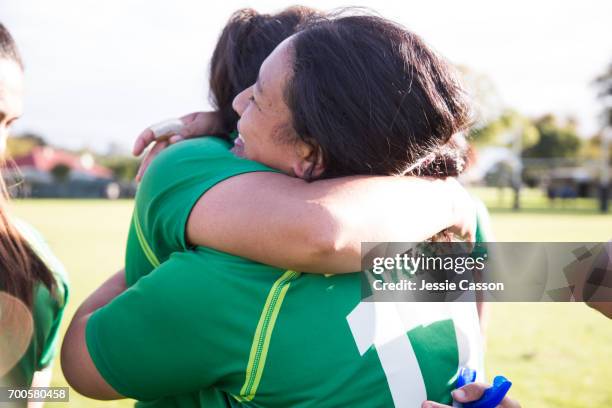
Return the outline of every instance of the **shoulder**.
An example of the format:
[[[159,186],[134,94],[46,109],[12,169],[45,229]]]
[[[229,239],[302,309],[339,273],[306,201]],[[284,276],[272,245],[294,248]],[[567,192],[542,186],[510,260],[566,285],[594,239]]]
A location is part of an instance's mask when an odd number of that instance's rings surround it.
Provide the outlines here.
[[[204,136],[190,139],[171,145],[160,153],[153,162],[159,164],[169,160],[193,157],[226,156],[233,155],[230,151],[232,144],[224,139],[212,136]]]
[[[63,308],[68,299],[68,295],[69,281],[67,272],[63,264],[55,255],[40,232],[30,224],[20,219],[13,219],[12,222],[15,227],[30,246],[34,252],[53,274],[57,285],[56,295],[60,308]]]
[[[145,174],[138,190],[153,188],[171,181],[188,177],[207,168],[209,160],[230,159],[232,155],[230,151],[231,146],[228,142],[218,138],[210,137],[202,137],[200,138],[192,139],[175,144],[162,151],[151,163]]]
[[[143,179],[142,186],[154,179],[179,179],[184,176],[197,175],[210,175],[222,172],[243,171],[249,169],[253,171],[262,170],[260,171],[272,170],[260,163],[238,157],[231,152],[231,143],[226,140],[210,136],[205,136],[184,141],[173,145],[161,152],[152,162]]]
[[[250,172],[273,171],[262,164],[235,156],[230,150],[230,142],[214,137],[202,137],[178,143],[165,150],[154,160],[145,174],[137,192],[135,204],[134,221],[142,232],[142,236],[148,240],[153,252],[161,259],[165,259],[171,252],[188,248],[185,239],[185,226],[193,207],[210,188],[231,177]]]
[[[152,176],[158,177],[168,174],[168,171],[181,171],[176,167],[194,164],[201,164],[212,159],[231,159],[235,156],[230,152],[231,144],[227,141],[219,138],[206,136],[187,140],[173,145],[162,151],[152,162],[143,179],[143,183]]]
[[[158,155],[148,168],[138,189],[137,202],[148,201],[163,194],[170,194],[174,198],[177,193],[203,191],[218,182],[232,176],[247,172],[258,171],[273,171],[262,164],[235,156],[230,150],[232,145],[227,141],[219,138],[207,136],[180,142],[168,148]]]
[[[41,234],[31,225],[20,219],[12,219],[13,224],[27,242],[33,251],[52,273],[56,283],[55,287],[51,292],[43,283],[38,283],[34,289],[33,317],[35,328],[35,335],[34,339],[36,352],[36,370],[47,367],[55,356],[56,348],[59,337],[59,328],[69,296],[69,290],[68,277],[63,265],[51,250]]]

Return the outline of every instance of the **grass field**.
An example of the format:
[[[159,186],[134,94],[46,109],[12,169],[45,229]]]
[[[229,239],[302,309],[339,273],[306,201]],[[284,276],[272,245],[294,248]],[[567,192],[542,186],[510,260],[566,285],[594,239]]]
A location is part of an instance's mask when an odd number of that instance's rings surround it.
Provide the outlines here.
[[[501,372],[515,382],[511,393],[526,407],[612,407],[612,322],[581,304],[500,304],[492,304],[492,317],[488,333],[487,370],[489,377]],[[70,273],[72,296],[63,325],[63,331],[81,301],[111,274],[122,267],[125,239],[132,206],[132,201],[36,200],[14,202],[14,212],[40,230]],[[495,234],[499,241],[600,241],[612,238],[612,215],[600,215],[595,212],[596,204],[590,200],[583,200],[551,210],[538,192],[527,192],[524,203],[530,208],[517,214],[506,209],[511,197],[508,193],[501,197],[494,191],[477,189],[476,193],[490,206]],[[133,405],[130,401],[110,402],[91,401],[71,391],[70,407],[125,407]],[[54,386],[66,386],[57,360],[53,380]]]

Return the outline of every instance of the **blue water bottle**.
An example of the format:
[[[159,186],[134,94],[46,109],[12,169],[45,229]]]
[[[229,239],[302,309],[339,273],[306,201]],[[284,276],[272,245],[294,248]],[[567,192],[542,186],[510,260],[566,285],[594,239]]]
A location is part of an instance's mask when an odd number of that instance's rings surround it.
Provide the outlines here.
[[[462,404],[462,408],[494,408],[499,405],[511,387],[512,383],[503,376],[499,375],[494,378],[492,386],[485,390],[481,398],[478,400]],[[460,368],[457,383],[457,389],[467,384],[475,382],[477,372],[469,368],[463,367]]]

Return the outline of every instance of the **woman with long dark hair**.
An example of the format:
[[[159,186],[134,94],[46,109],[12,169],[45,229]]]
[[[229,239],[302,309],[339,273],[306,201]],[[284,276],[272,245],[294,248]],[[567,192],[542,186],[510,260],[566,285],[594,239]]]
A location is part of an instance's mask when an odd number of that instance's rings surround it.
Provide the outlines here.
[[[472,198],[451,178],[441,177],[436,181],[413,177],[366,177],[347,179],[330,179],[323,183],[306,183],[300,169],[287,171],[292,178],[261,172],[240,174],[225,181],[207,195],[208,200],[195,206],[191,203],[185,207],[186,237],[189,244],[206,246],[266,263],[288,268],[316,272],[348,272],[359,269],[360,242],[378,240],[421,241],[449,227],[456,232],[473,233],[474,209]],[[233,14],[222,33],[212,56],[209,85],[212,105],[217,109],[213,112],[197,112],[182,117],[184,135],[215,135],[230,141],[238,140],[237,124],[239,116],[231,104],[237,96],[255,82],[262,62],[278,44],[302,26],[323,15],[315,10],[303,7],[293,7],[274,15],[262,15],[250,9],[240,10]],[[449,158],[448,166],[457,166],[454,170],[436,176],[456,175],[465,163],[465,140],[457,134],[440,152],[437,164],[444,158]],[[356,174],[400,174],[430,176],[425,166],[432,155],[430,151],[413,164],[412,170],[402,169],[379,173],[376,169],[368,170],[360,169]],[[240,190],[253,199],[224,206],[222,196]],[[156,136],[147,128],[136,141],[134,151],[139,154]],[[168,146],[169,141],[158,141],[151,154],[144,159],[140,174],[154,155]],[[343,154],[349,156],[361,149],[355,143]],[[390,219],[390,215],[401,211],[405,215],[400,219]],[[467,122],[467,112],[463,112],[461,121]],[[132,267],[128,250],[128,273]],[[211,197],[220,194],[219,201]],[[287,137],[280,140],[287,144]]]
[[[50,365],[55,353],[59,327],[68,293],[64,269],[51,252],[38,232],[22,221],[10,216],[7,206],[8,195],[4,179],[0,177],[0,385],[28,389],[31,385],[48,387],[50,379]],[[21,116],[23,92],[23,64],[14,41],[7,29],[0,23],[0,156],[4,157],[9,127]]]
[[[381,237],[367,229],[377,217],[384,222],[379,229],[400,230],[395,236],[409,236],[411,223],[404,220],[404,213],[422,226],[431,221],[426,214],[441,203],[415,195],[390,194],[386,187],[400,188],[426,181],[383,176],[431,173],[444,177],[460,171],[462,156],[452,137],[467,125],[467,112],[459,87],[447,65],[412,34],[390,22],[377,17],[365,16],[322,20],[278,46],[262,65],[255,87],[248,87],[234,101],[240,135],[231,154],[231,144],[215,137],[184,142],[161,154],[144,178],[138,194],[128,252],[136,251],[137,261],[127,263],[144,265],[145,273],[126,283],[122,273],[111,278],[80,307],[66,335],[62,357],[66,377],[77,390],[94,398],[107,399],[131,396],[151,406],[202,406],[213,401],[221,406],[247,402],[264,406],[416,406],[428,398],[448,403],[459,364],[479,365],[478,323],[474,305],[455,306],[466,314],[458,321],[450,313],[432,321],[431,308],[416,303],[409,316],[417,324],[412,328],[388,327],[394,335],[385,341],[368,335],[369,307],[360,300],[360,281],[357,273],[325,277],[272,267],[212,249],[203,239],[235,245],[236,252],[273,265],[310,265],[302,270],[323,271],[359,270],[358,243],[362,237]],[[303,232],[286,226],[288,213],[298,225],[314,224],[334,244],[325,256],[303,256],[311,250]],[[437,218],[443,225],[419,238],[426,229],[415,226],[411,240],[420,241],[453,224]],[[232,243],[232,238],[242,233],[258,236],[267,242]],[[318,208],[343,212],[339,223]],[[369,58],[388,60],[389,67],[366,63]],[[280,242],[281,253],[268,254],[271,242]],[[307,114],[297,105],[301,101],[315,104]],[[378,177],[330,178],[352,174],[382,175]],[[306,55],[319,47],[330,47],[323,55]],[[359,161],[339,155],[358,150]],[[388,344],[395,344],[397,356],[390,356]],[[420,214],[411,204],[423,200]],[[295,193],[295,202],[278,199]],[[401,203],[387,202],[386,197],[400,198]],[[390,91],[389,101],[377,100]],[[331,179],[307,183],[325,176]]]

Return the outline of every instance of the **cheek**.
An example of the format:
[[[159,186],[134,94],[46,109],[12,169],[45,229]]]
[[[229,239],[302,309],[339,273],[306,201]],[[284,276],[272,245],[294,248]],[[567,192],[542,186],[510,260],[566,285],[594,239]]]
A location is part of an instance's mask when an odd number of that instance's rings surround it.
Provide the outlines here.
[[[293,175],[292,165],[298,160],[294,147],[285,143],[268,139],[266,139],[260,142],[250,150],[247,148],[246,152],[248,157],[252,160],[260,162],[270,167],[280,170],[286,174]]]
[[[260,127],[257,121],[257,116],[255,112],[249,106],[243,113],[239,120],[238,125],[238,131],[242,136],[245,140],[254,141],[259,138],[258,136],[261,132]]]

